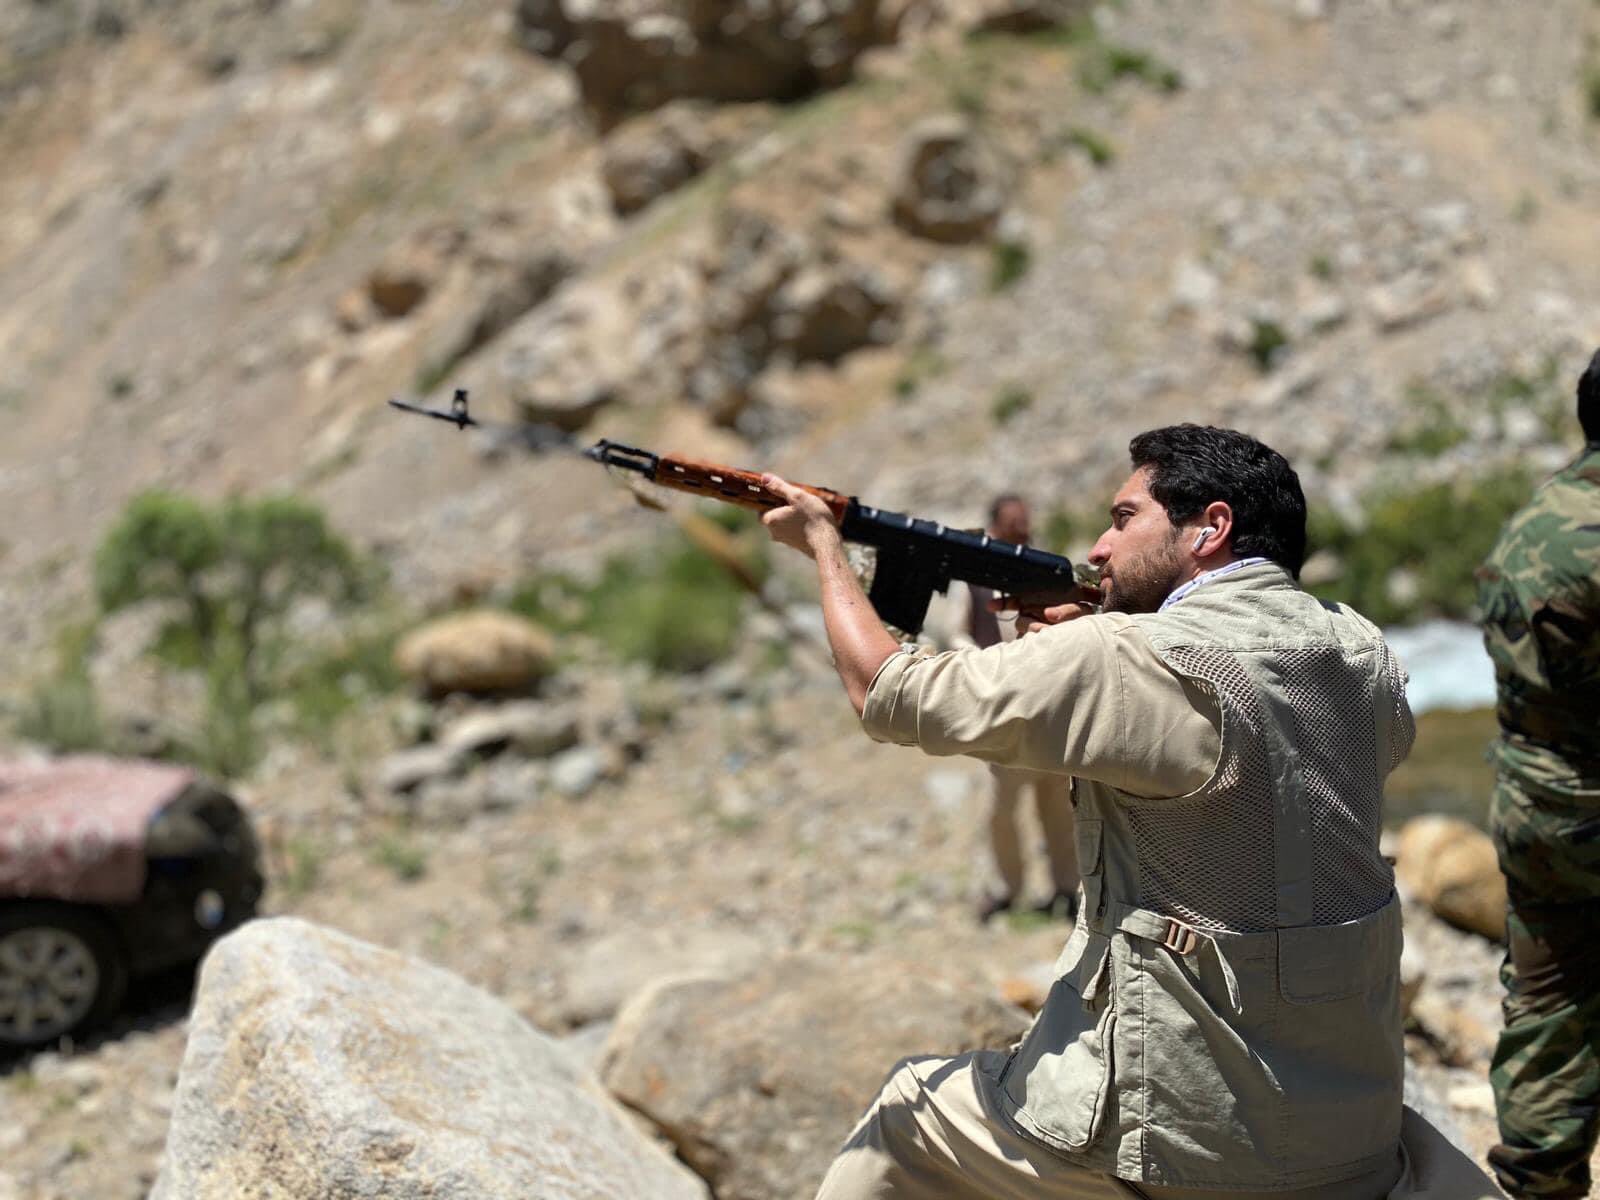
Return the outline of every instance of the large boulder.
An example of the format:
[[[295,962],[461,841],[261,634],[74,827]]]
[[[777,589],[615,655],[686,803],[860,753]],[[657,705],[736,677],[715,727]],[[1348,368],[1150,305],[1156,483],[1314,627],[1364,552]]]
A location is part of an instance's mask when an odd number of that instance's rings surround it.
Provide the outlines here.
[[[547,675],[554,669],[554,645],[549,633],[519,616],[492,610],[479,610],[449,615],[421,626],[404,637],[396,649],[396,664],[404,675],[430,694],[441,695],[453,692],[486,694],[522,691]]]
[[[1451,924],[1493,939],[1505,939],[1507,892],[1493,843],[1482,831],[1460,819],[1439,815],[1424,815],[1408,821],[1399,834],[1396,868],[1401,885],[1414,899]]]
[[[984,989],[943,978],[927,964],[791,955],[736,978],[701,976],[662,981],[635,997],[620,1013],[602,1057],[601,1076],[616,1097],[655,1123],[722,1200],[766,1200],[811,1194],[839,1146],[898,1059],[914,1054],[949,1054],[1012,1042],[1025,1028],[1026,1018]]]
[[[705,1185],[638,1132],[625,1114],[561,1045],[527,1025],[512,1009],[447,972],[293,918],[254,922],[215,945],[202,972],[162,1167],[152,1200],[242,1200],[246,1197],[384,1196],[390,1200],[611,1200],[618,1196],[705,1200]]]
[[[598,0],[521,0],[516,9],[515,37],[529,50],[566,61],[573,68],[586,103],[604,121],[684,97],[721,101],[789,100],[848,81],[860,54],[893,33],[880,18],[878,0]]]

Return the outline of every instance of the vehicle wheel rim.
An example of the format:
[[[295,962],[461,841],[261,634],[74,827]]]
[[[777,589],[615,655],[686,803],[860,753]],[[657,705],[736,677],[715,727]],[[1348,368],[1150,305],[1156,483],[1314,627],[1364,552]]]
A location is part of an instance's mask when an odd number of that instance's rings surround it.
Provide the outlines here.
[[[18,930],[0,939],[0,1036],[19,1044],[43,1043],[65,1034],[82,1020],[92,1007],[100,985],[100,971],[93,952],[79,935],[57,928],[37,927]]]

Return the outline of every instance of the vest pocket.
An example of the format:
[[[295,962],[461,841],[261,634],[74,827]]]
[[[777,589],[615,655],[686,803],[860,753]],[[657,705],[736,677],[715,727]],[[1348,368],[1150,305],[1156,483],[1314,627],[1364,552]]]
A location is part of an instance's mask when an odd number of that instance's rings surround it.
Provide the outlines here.
[[[1287,1115],[1282,1152],[1287,1161],[1307,1165],[1359,1159],[1386,1151],[1398,1137],[1404,1060],[1399,1021],[1398,970],[1400,921],[1398,901],[1360,920],[1327,926],[1278,931],[1279,984],[1284,1004],[1275,1039]],[[1331,1140],[1323,1130],[1337,1128],[1340,1137]]]
[[[1096,1139],[1104,1122],[1113,1073],[1112,1043],[1117,1014],[1111,976],[1110,941],[1103,935],[1090,932],[1080,940],[1076,930],[1060,963],[1062,970],[1032,1028],[1011,1058],[1002,1077],[1002,1087],[1020,1125],[1050,1144],[1068,1151],[1083,1151]]]

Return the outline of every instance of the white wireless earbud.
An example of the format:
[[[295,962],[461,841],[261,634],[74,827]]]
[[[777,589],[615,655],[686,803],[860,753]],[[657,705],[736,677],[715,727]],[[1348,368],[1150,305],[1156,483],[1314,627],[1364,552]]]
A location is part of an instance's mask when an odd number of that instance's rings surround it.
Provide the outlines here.
[[[1199,532],[1193,544],[1192,549],[1198,551],[1209,537],[1215,534],[1218,531],[1213,527],[1207,527]]]

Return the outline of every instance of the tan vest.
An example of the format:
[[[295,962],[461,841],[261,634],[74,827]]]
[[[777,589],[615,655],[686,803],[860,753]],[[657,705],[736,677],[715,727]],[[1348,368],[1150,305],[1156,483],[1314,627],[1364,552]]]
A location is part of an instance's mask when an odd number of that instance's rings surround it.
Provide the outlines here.
[[[1355,1176],[1394,1160],[1401,1124],[1403,1057],[1398,989],[1401,924],[1391,871],[1378,852],[1382,780],[1409,750],[1412,731],[1400,670],[1375,627],[1346,608],[1324,607],[1271,563],[1201,586],[1165,613],[1135,618],[1167,665],[1212,692],[1222,712],[1221,752],[1214,776],[1192,795],[1169,799],[1144,799],[1101,784],[1076,781],[1078,843],[1086,907],[1057,964],[1057,978],[1046,1004],[1002,1076],[1002,1102],[1018,1127],[1086,1166],[1126,1179],[1162,1185],[1272,1190],[1308,1186]]]

